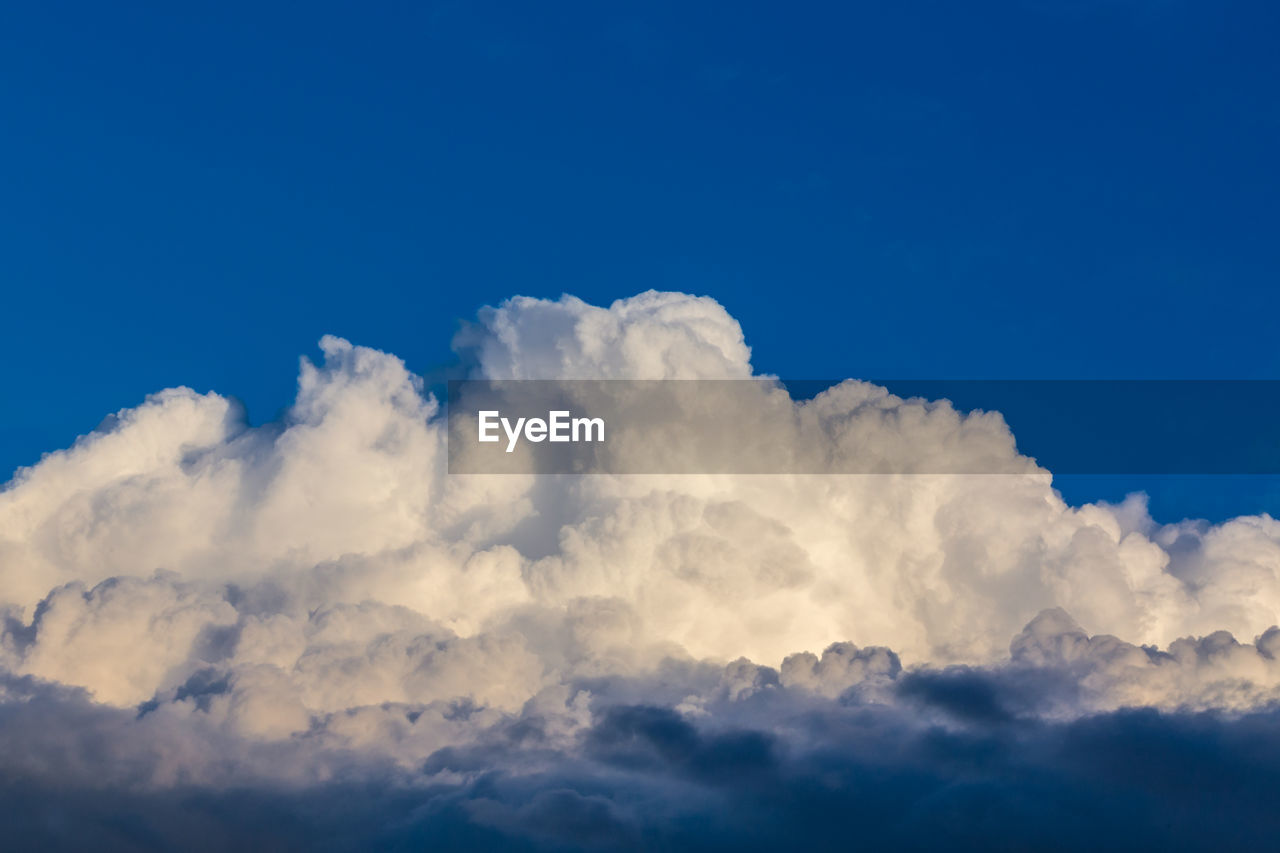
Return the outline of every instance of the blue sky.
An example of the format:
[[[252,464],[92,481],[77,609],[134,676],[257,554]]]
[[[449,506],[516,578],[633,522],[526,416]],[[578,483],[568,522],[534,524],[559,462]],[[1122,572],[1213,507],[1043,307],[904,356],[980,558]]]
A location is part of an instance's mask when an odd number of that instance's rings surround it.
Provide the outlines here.
[[[1280,56],[1274,48],[1280,8],[1269,2],[1034,0],[972,4],[900,1],[844,4],[642,3],[283,5],[237,4],[42,4],[6,10],[0,38],[0,254],[4,284],[0,468],[30,463],[158,388],[180,384],[240,396],[260,422],[291,400],[297,357],[326,332],[399,354],[419,372],[448,360],[451,331],[480,305],[517,293],[551,297],[567,290],[597,304],[652,287],[711,294],[742,322],[758,369],[789,377],[1280,378],[1275,331],[1280,212]],[[1271,484],[1113,482],[1078,484],[1070,497],[1120,497],[1126,487],[1155,487],[1161,513],[1219,515],[1280,506]]]

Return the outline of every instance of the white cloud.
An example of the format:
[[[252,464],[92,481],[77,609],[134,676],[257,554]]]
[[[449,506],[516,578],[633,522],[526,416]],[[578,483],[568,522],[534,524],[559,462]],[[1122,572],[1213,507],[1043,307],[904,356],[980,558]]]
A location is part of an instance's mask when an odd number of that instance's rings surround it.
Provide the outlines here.
[[[448,477],[439,405],[398,358],[326,336],[323,364],[302,363],[297,401],[281,423],[251,429],[227,398],[169,389],[116,416],[111,426],[21,472],[0,496],[0,664],[10,674],[86,691],[100,712],[73,693],[41,693],[56,725],[88,713],[118,746],[99,761],[130,762],[148,784],[235,778],[323,780],[354,765],[411,770],[444,748],[479,747],[517,720],[533,720],[555,754],[570,754],[612,696],[676,706],[691,720],[743,713],[751,697],[779,696],[778,718],[845,697],[892,704],[899,681],[959,664],[997,680],[1034,672],[1063,688],[1035,706],[1048,720],[1129,707],[1250,709],[1276,700],[1280,598],[1280,523],[1264,516],[1214,525],[1155,526],[1142,504],[1067,506],[1053,490],[1049,474],[1018,455],[1003,419],[895,397],[868,383],[848,382],[801,406],[796,423],[823,436],[834,453],[933,447],[931,465],[966,454],[1006,461],[1025,473],[1011,475]],[[752,375],[738,324],[713,300],[650,292],[600,309],[576,300],[515,299],[487,311],[456,343],[476,375],[493,377],[730,378]],[[71,759],[43,739],[11,753],[52,769]],[[32,681],[6,700],[29,702]],[[253,744],[274,744],[271,761]]]

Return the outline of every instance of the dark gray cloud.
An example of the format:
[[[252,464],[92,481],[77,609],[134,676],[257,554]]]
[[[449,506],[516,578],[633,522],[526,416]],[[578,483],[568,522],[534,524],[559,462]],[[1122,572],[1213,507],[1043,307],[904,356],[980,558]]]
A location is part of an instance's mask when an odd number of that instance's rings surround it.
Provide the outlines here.
[[[1265,849],[1280,829],[1280,712],[1117,710],[1062,719],[1046,716],[1027,698],[1063,675],[1010,664],[1006,666],[907,670],[877,702],[848,691],[835,700],[773,684],[741,698],[714,700],[702,714],[688,714],[665,704],[599,702],[590,721],[566,743],[553,737],[551,722],[531,708],[509,717],[469,745],[438,749],[412,774],[357,760],[345,766],[339,781],[266,780],[244,784],[256,762],[251,750],[206,732],[199,747],[219,751],[233,771],[220,783],[155,785],[154,773],[175,749],[197,748],[140,727],[140,717],[91,703],[81,693],[24,679],[9,680],[6,690],[25,692],[24,701],[0,704],[0,812],[8,850],[425,849],[608,850],[655,849],[1037,849]],[[643,680],[611,685],[615,693],[644,692]],[[40,731],[71,733],[66,738],[38,737]]]

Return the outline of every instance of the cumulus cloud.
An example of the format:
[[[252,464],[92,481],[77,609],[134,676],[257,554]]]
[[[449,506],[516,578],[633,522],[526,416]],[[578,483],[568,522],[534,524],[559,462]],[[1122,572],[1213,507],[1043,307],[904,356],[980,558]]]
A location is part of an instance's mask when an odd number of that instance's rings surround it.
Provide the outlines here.
[[[0,788],[24,792],[9,816],[48,845],[74,847],[90,836],[125,849],[176,846],[193,831],[214,846],[265,833],[286,847],[397,845],[570,847],[771,846],[804,825],[816,843],[837,844],[844,814],[871,822],[861,837],[882,843],[927,844],[931,832],[982,833],[969,811],[981,806],[1015,846],[1075,846],[1044,828],[1074,812],[1190,843],[1219,827],[1163,820],[1152,802],[1189,799],[1198,742],[1218,750],[1204,796],[1225,798],[1229,784],[1274,785],[1275,704],[1280,683],[1280,523],[1266,516],[1157,526],[1141,501],[1069,507],[995,413],[961,414],[942,401],[907,400],[854,380],[787,407],[835,453],[926,447],[937,460],[976,452],[1007,461],[1016,474],[511,476],[448,475],[442,406],[397,357],[326,336],[319,364],[302,359],[296,400],[281,422],[251,428],[231,399],[178,388],[160,392],[13,478],[0,497]],[[740,326],[712,299],[648,292],[601,309],[579,301],[517,298],[483,311],[454,345],[472,376],[494,378],[744,378],[754,375]],[[1133,742],[1174,770],[1125,788],[1127,815],[1114,813],[1113,749]],[[1223,805],[1245,836],[1275,823],[1246,795]]]

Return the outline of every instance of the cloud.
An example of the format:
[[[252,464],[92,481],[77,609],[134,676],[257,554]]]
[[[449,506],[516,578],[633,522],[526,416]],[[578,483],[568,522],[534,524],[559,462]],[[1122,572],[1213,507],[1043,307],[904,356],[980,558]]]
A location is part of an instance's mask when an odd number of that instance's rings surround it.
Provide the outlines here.
[[[497,307],[481,310],[477,324],[464,328],[453,344],[477,376],[492,379],[657,379],[744,378],[752,375],[747,346],[740,326],[714,299],[650,291],[631,298],[618,300],[605,310],[567,295],[556,302],[517,296]]]
[[[490,477],[447,475],[442,407],[397,357],[326,336],[319,364],[302,359],[296,401],[281,422],[253,428],[227,397],[167,389],[16,476],[0,495],[0,771],[21,846],[155,848],[274,839],[284,848],[525,845],[526,849],[778,846],[800,834],[822,847],[849,841],[924,847],[941,833],[975,845],[993,833],[1013,847],[1070,848],[1085,843],[1078,814],[1112,830],[1115,847],[1142,837],[1205,847],[1215,831],[1244,842],[1276,829],[1257,792],[1274,783],[1275,705],[1280,684],[1280,524],[1268,516],[1157,526],[1138,497],[1119,505],[1067,506],[996,415],[961,415],[945,403],[904,399],[856,380],[789,407],[836,452],[925,446],[940,459],[986,453],[1024,472],[1006,475]],[[753,373],[739,325],[711,299],[648,292],[601,309],[574,299],[514,299],[481,313],[454,344],[472,376],[512,378],[743,378]],[[1216,804],[1211,819],[1192,820],[1196,802]]]

